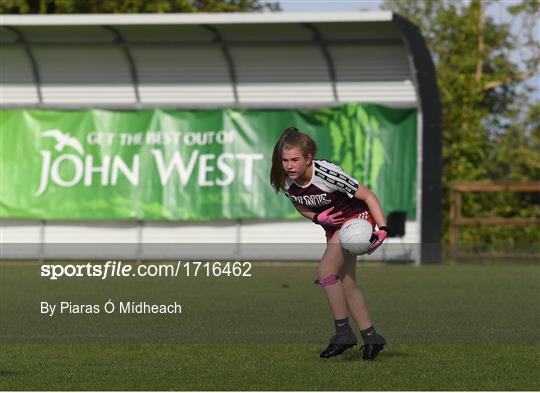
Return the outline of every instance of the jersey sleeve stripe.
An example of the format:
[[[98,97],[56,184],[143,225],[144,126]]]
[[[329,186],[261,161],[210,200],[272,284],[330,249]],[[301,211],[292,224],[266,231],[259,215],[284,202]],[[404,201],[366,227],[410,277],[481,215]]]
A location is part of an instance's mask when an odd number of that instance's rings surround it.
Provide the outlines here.
[[[358,186],[358,182],[353,179],[345,174],[339,173],[335,171],[333,171],[317,163],[315,163],[315,167],[320,171],[319,173],[323,172],[329,176],[330,176],[341,179],[345,182],[356,191],[356,190]]]
[[[348,194],[353,194],[356,192],[357,186],[356,188],[345,182],[321,172],[315,174],[320,177],[324,180],[331,184],[335,185],[337,187],[342,191]]]

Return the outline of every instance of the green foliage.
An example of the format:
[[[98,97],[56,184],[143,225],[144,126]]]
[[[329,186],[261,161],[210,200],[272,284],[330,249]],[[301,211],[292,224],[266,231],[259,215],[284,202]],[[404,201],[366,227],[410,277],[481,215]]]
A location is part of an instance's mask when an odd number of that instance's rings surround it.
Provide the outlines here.
[[[265,3],[258,0],[3,0],[0,4],[0,13],[7,14],[42,14],[103,13],[173,13],[216,12],[237,12],[260,11],[280,11],[279,3]]]
[[[489,161],[498,164],[489,166],[489,176],[496,179],[501,178],[505,178],[511,181],[528,181],[540,179],[540,102],[535,102],[528,105],[527,111],[521,115],[520,108],[514,107],[508,111],[508,115],[515,119],[505,127],[504,132],[498,133],[492,136],[493,145],[498,149],[493,149],[489,157]]]
[[[390,9],[406,17],[420,27],[435,62],[443,110],[443,196],[445,236],[448,236],[448,218],[451,184],[457,180],[484,181],[540,181],[540,102],[536,88],[523,84],[540,65],[540,45],[534,31],[540,10],[540,0],[525,0],[511,3],[508,12],[521,22],[521,29],[515,34],[509,24],[497,23],[486,14],[486,8],[495,2],[476,0],[467,1],[447,0],[385,0],[383,8]],[[500,215],[499,206],[517,216],[540,216],[540,198],[525,194],[506,195],[478,195],[463,200],[463,209],[469,216],[482,215],[487,211],[492,216]],[[497,243],[504,241],[514,244],[540,241],[540,232],[537,227],[524,230],[491,227],[462,230],[462,241],[471,242]]]

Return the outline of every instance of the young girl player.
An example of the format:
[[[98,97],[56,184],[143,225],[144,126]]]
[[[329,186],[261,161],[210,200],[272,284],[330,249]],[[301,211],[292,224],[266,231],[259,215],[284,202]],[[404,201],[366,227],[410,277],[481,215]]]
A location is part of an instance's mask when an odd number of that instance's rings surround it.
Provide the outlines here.
[[[379,228],[374,233],[376,240],[371,246],[369,254],[381,245],[387,235],[387,229],[383,212],[376,196],[337,166],[325,160],[315,160],[316,144],[310,137],[291,126],[283,132],[273,151],[270,181],[277,192],[283,190],[300,214],[325,228],[327,242],[327,247],[318,267],[318,278],[314,283],[322,285],[333,315],[336,333],[330,340],[329,346],[320,353],[320,358],[328,358],[339,355],[349,348],[357,344],[357,338],[349,324],[348,315],[352,315],[359,329],[364,343],[362,347],[364,360],[373,360],[386,344],[385,340],[374,328],[363,296],[356,284],[356,257],[340,247],[339,230],[344,222],[353,218],[364,218]]]

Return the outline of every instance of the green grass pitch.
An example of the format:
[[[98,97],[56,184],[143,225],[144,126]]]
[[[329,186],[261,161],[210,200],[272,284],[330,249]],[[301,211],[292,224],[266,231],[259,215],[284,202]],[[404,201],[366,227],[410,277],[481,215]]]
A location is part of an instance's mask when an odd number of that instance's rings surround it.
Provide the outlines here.
[[[540,266],[531,264],[409,266],[397,265],[358,266],[358,278],[377,328],[388,340],[388,348],[372,363],[361,362],[358,346],[337,358],[322,360],[317,356],[333,332],[332,319],[321,289],[311,283],[316,271],[316,264],[254,264],[252,279],[212,278],[174,278],[107,280],[73,279],[51,282],[40,277],[37,263],[2,262],[1,267],[0,308],[0,390],[405,390],[540,390]],[[83,316],[52,318],[39,315],[39,300],[57,301],[65,298],[76,302],[102,302],[108,299],[146,299],[153,302],[181,301],[183,308],[181,316]]]

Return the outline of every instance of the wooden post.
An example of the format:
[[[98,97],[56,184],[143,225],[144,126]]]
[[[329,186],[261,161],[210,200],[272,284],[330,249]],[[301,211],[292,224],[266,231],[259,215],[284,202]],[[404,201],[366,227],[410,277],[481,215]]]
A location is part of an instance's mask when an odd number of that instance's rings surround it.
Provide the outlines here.
[[[459,228],[457,222],[461,216],[461,192],[453,187],[451,197],[450,227],[450,253],[452,258],[455,258],[457,254],[457,245],[459,237]]]

